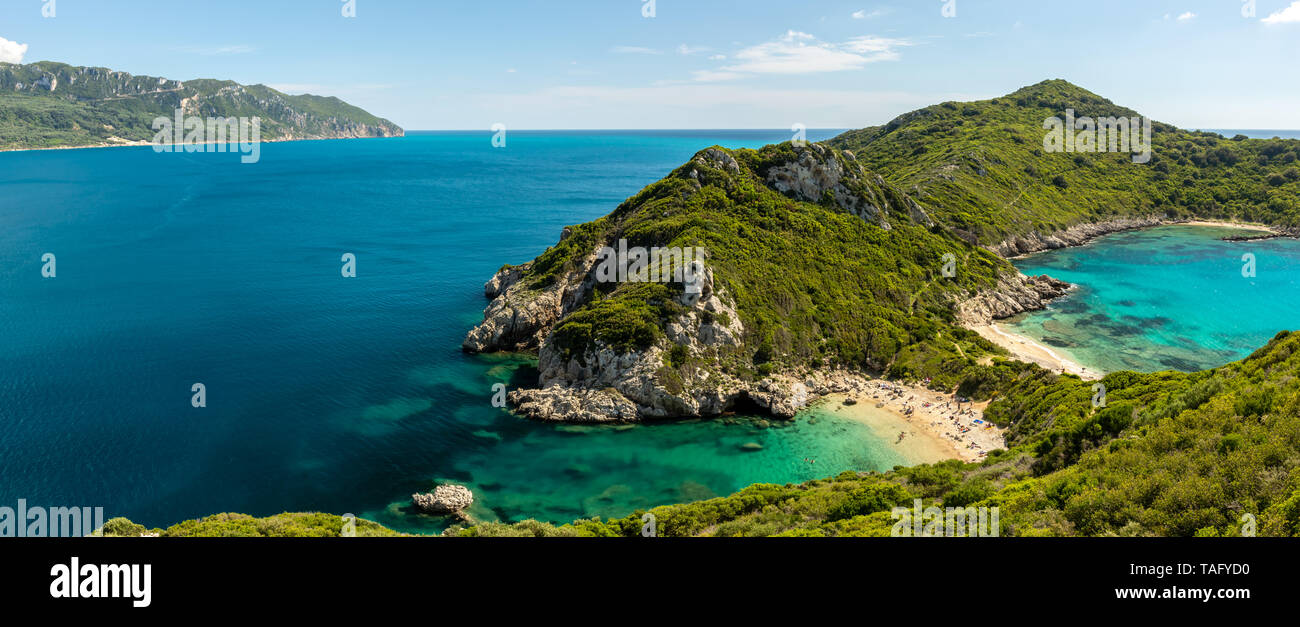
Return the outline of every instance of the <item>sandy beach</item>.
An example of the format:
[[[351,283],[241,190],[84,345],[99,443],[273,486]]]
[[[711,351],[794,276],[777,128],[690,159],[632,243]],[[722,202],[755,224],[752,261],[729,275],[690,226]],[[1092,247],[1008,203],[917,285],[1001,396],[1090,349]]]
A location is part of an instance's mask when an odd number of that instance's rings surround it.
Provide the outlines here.
[[[953,395],[933,391],[917,385],[907,385],[888,381],[874,380],[869,382],[866,391],[849,395],[840,394],[827,397],[825,408],[845,417],[865,423],[915,463],[931,463],[948,459],[959,459],[970,462],[980,461],[989,451],[1005,448],[1002,430],[982,420],[986,403],[957,402]],[[853,406],[843,404],[849,397],[857,401]]]
[[[1271,226],[1258,224],[1209,220],[1193,220],[1188,222],[1176,223],[1182,225],[1216,227],[1261,231],[1280,234],[1280,230]]]
[[[1008,350],[1014,359],[1030,363],[1034,363],[1046,369],[1059,373],[1063,372],[1077,375],[1086,380],[1098,380],[1106,374],[1094,368],[1087,368],[1076,362],[1063,356],[1028,337],[1011,332],[1001,325],[995,324],[970,327],[984,338]]]

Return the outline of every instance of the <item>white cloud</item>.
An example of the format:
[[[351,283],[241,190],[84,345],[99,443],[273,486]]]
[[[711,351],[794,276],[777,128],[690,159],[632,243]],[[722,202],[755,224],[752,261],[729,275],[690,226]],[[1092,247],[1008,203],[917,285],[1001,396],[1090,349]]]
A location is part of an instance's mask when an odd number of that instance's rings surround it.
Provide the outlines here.
[[[26,44],[20,44],[0,37],[0,62],[21,64],[29,46]]]
[[[1295,23],[1300,23],[1300,0],[1294,2],[1289,6],[1262,19],[1262,23],[1272,24]]]
[[[711,51],[711,48],[705,47],[692,47],[682,43],[677,50],[680,55],[693,55]]]
[[[720,69],[734,73],[769,74],[796,74],[833,72],[859,69],[870,63],[897,60],[900,56],[898,48],[912,44],[908,40],[870,36],[857,37],[841,44],[835,44],[818,41],[813,35],[792,30],[776,40],[742,49],[732,56],[738,63]]]
[[[887,9],[881,8],[870,11],[863,10],[855,11],[852,15],[853,19],[871,19],[884,16],[889,12]]]
[[[710,60],[718,61],[727,59],[727,56],[723,54],[716,54],[709,57]]]
[[[1187,21],[1196,18],[1197,14],[1191,11],[1180,14],[1177,18],[1178,21]]]
[[[652,48],[632,46],[618,46],[611,49],[612,52],[623,54],[640,54],[655,55],[662,54],[661,51]]]

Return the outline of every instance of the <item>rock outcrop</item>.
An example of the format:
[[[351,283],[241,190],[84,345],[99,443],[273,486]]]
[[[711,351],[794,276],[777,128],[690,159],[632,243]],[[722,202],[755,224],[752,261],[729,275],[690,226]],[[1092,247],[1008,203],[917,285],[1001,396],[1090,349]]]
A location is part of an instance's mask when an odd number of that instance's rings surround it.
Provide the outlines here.
[[[1064,295],[1072,288],[1071,284],[1043,275],[1036,277],[1029,277],[1019,273],[1001,275],[997,285],[990,289],[983,290],[975,296],[959,304],[957,308],[957,320],[965,326],[980,326],[1021,313],[1045,308],[1051,301]]]
[[[1162,225],[1171,222],[1166,216],[1150,216],[1135,218],[1122,218],[1094,223],[1078,224],[1059,231],[1044,234],[1036,231],[1012,237],[987,248],[1005,258],[1009,258],[1041,251],[1081,245],[1095,238],[1113,233]]]
[[[607,423],[634,422],[640,419],[639,407],[614,389],[595,390],[579,388],[558,387],[518,390],[509,394],[509,401],[518,413],[528,418],[541,421],[580,423]]]
[[[595,250],[584,261],[578,269],[559,279],[548,287],[538,289],[521,281],[531,267],[531,263],[503,268],[484,286],[485,296],[491,300],[484,313],[484,321],[469,332],[462,344],[464,352],[477,353],[497,351],[520,351],[537,350],[545,337],[558,322],[580,305],[595,283],[594,271],[599,251]]]
[[[412,495],[412,502],[421,512],[437,515],[458,515],[470,506],[474,499],[472,492],[467,487],[456,485],[442,485],[436,487],[432,493],[417,493]]]
[[[840,208],[886,230],[891,228],[884,216],[890,207],[887,199],[877,193],[867,182],[869,176],[851,153],[844,151],[837,158],[836,151],[821,144],[811,144],[798,150],[798,159],[772,168],[767,173],[766,182],[775,190],[806,202],[820,203],[829,193]],[[915,202],[905,208],[915,216],[918,210],[926,223],[929,219]],[[874,182],[881,187],[885,186],[883,179],[876,175]]]
[[[546,337],[542,339],[538,350],[540,389],[521,390],[510,393],[510,403],[523,415],[540,420],[574,422],[628,422],[651,418],[686,417],[717,415],[728,409],[741,399],[747,390],[745,385],[713,368],[705,367],[696,380],[684,382],[680,390],[672,391],[660,375],[668,359],[668,347],[680,346],[699,363],[712,365],[743,347],[744,327],[731,299],[715,287],[712,270],[705,264],[698,275],[699,294],[683,294],[680,304],[686,307],[685,314],[665,324],[663,341],[646,349],[621,352],[598,343],[578,355],[568,355]]]

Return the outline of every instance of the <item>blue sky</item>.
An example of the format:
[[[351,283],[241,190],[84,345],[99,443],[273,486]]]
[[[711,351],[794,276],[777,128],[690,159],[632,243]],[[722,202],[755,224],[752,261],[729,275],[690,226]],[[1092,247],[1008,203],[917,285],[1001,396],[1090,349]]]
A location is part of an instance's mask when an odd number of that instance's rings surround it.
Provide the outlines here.
[[[945,100],[991,98],[1048,78],[1064,78],[1164,122],[1190,128],[1300,128],[1300,0],[896,0],[881,2],[862,0],[654,0],[654,17],[643,17],[644,0],[355,0],[356,18],[343,18],[343,0],[54,0],[54,18],[41,16],[49,0],[0,0],[0,60],[52,60],[179,79],[218,78],[271,85],[288,92],[336,95],[410,129],[486,129],[498,121],[512,128],[787,128],[798,122],[812,128],[848,128],[879,124],[910,110]]]

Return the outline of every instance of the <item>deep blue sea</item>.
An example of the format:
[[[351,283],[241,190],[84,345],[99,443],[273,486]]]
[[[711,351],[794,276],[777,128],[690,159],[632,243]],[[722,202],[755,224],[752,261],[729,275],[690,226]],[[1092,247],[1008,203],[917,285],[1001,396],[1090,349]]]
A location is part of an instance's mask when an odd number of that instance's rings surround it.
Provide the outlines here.
[[[260,163],[244,165],[232,154],[154,153],[150,147],[3,153],[0,157],[0,504],[96,506],[154,527],[227,510],[263,516],[289,510],[353,513],[405,530],[437,532],[445,522],[408,512],[409,495],[442,480],[462,481],[476,492],[475,515],[483,519],[567,521],[584,516],[623,516],[640,507],[725,495],[754,482],[792,482],[908,462],[858,422],[812,412],[787,425],[745,418],[630,427],[566,427],[526,422],[490,405],[492,383],[536,377],[526,358],[462,355],[459,346],[466,331],[481,320],[483,283],[503,264],[528,261],[556,242],[563,226],[596,219],[710,145],[754,147],[790,139],[786,131],[512,132],[505,149],[492,148],[489,133],[417,133],[401,139],[292,142],[262,145]],[[341,277],[343,253],[356,254],[357,277]],[[206,385],[207,407],[191,407],[194,383]],[[43,254],[56,255],[55,277],[42,277]],[[811,141],[836,134],[810,131]]]

